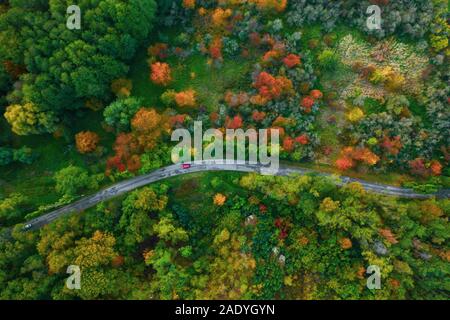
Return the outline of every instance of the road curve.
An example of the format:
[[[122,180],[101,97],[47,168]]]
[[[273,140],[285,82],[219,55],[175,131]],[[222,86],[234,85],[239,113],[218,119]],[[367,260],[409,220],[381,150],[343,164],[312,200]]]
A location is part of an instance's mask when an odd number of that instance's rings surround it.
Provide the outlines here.
[[[113,198],[151,183],[169,178],[175,176],[191,173],[209,171],[224,171],[251,172],[262,174],[272,174],[267,166],[259,164],[239,163],[234,161],[218,160],[206,160],[202,161],[196,161],[189,163],[190,167],[183,169],[182,164],[176,164],[155,170],[151,173],[122,181],[97,193],[83,198],[73,203],[36,218],[25,223],[25,225],[30,225],[30,229],[37,229],[47,224],[64,215],[76,212],[80,212],[94,206],[100,202]],[[335,182],[341,186],[353,182],[357,182],[361,184],[365,190],[379,194],[416,199],[424,199],[433,197],[446,198],[450,198],[450,189],[442,190],[436,194],[422,194],[416,193],[411,189],[395,187],[387,185],[372,183],[353,178],[340,176],[340,181]],[[319,172],[310,169],[306,169],[285,165],[281,165],[275,174],[281,176],[286,176],[296,174],[304,174],[313,173],[323,176],[332,176],[332,174]]]

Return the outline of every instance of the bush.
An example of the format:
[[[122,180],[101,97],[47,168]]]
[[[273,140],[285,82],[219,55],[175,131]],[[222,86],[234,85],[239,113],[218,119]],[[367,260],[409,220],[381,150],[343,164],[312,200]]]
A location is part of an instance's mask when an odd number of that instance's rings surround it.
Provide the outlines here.
[[[67,167],[62,169],[55,174],[54,177],[56,184],[55,188],[57,192],[63,195],[70,196],[76,196],[80,192],[91,189],[92,190],[98,189],[99,182],[103,179],[103,175],[99,175],[89,176],[88,172],[84,169],[76,166],[71,165]]]
[[[35,158],[35,156],[34,156],[31,148],[25,146],[19,149],[14,149],[10,148],[0,147],[0,166],[4,166],[9,164],[15,161],[18,162],[25,164],[31,164]]]
[[[337,55],[334,51],[329,49],[324,49],[326,50],[322,51],[318,57],[318,62],[321,68],[328,71],[335,70],[339,61],[339,59]]]

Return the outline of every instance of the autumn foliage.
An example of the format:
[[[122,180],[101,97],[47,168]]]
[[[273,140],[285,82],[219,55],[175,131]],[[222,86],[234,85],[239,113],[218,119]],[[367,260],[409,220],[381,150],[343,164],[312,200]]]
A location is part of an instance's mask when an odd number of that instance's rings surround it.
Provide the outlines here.
[[[159,85],[166,86],[172,81],[171,72],[170,66],[166,63],[156,62],[151,65],[151,75],[150,77],[152,82]]]
[[[278,236],[280,240],[287,238],[289,231],[292,226],[292,224],[288,221],[286,219],[280,218],[276,218],[274,222],[275,227],[279,230],[279,236]]]
[[[317,100],[322,98],[323,97],[323,93],[319,90],[315,89],[316,90],[311,90],[310,95],[313,99]]]
[[[175,115],[171,117],[170,116],[169,122],[171,127],[175,127],[183,124],[186,118],[186,115],[182,114],[177,114],[179,115]]]
[[[402,144],[400,140],[400,136],[396,136],[392,138],[385,136],[383,139],[383,140],[380,145],[383,149],[384,149],[390,154],[395,156],[396,155],[399,153],[402,146]]]
[[[338,169],[344,171],[349,169],[355,166],[359,162],[364,163],[371,166],[375,165],[380,159],[379,157],[367,148],[361,148],[345,147],[341,152],[340,158],[336,160],[335,164]]]
[[[342,157],[338,159],[337,159],[335,163],[337,168],[342,171],[345,171],[351,168],[355,165],[352,159],[348,157]]]
[[[439,161],[435,160],[433,160],[430,162],[430,166],[431,174],[435,176],[441,175],[442,171],[442,165]]]
[[[265,63],[266,67],[268,65],[272,62],[276,61],[282,57],[283,52],[282,52],[278,50],[273,50],[273,49],[268,51],[263,55],[262,59],[263,63]]]
[[[84,131],[79,133],[75,136],[77,150],[81,153],[83,154],[93,152],[97,147],[99,140],[99,136],[94,132],[88,131]]]
[[[222,58],[222,40],[220,37],[216,37],[211,43],[209,49],[209,53],[212,59],[217,60],[221,60]]]
[[[156,43],[148,48],[148,54],[153,57],[155,57],[162,60],[166,59],[168,55],[168,45],[164,43]]]
[[[156,145],[157,141],[163,133],[169,131],[169,124],[167,120],[154,109],[142,108],[135,114],[131,122],[131,125],[135,134],[139,146],[145,150],[153,149]]]
[[[398,243],[398,241],[395,236],[390,229],[386,228],[385,229],[381,228],[379,230],[379,234],[389,242],[389,243],[394,244]]]
[[[27,72],[25,66],[20,65],[16,64],[10,60],[7,60],[3,62],[3,64],[4,68],[9,75],[10,75],[13,80],[17,80],[19,77],[21,75]]]
[[[305,134],[303,134],[295,138],[295,141],[300,144],[303,145],[305,145],[309,143],[309,139],[307,135]]]
[[[288,136],[284,138],[283,143],[283,149],[288,152],[290,152],[294,150],[295,146],[295,140],[292,138]]]
[[[216,206],[222,206],[224,205],[227,198],[226,197],[226,196],[220,193],[217,193],[214,197],[213,201]]]
[[[313,98],[309,96],[306,97],[301,100],[301,105],[306,113],[310,113],[315,102]]]
[[[442,165],[439,161],[435,160],[429,161],[431,162],[426,162],[426,160],[422,158],[417,158],[415,159],[410,161],[409,163],[410,169],[412,174],[424,177],[427,177],[431,175],[436,176],[441,175],[442,171]]]
[[[283,59],[283,63],[284,63],[286,67],[291,68],[295,67],[301,64],[301,60],[299,56],[294,54],[290,54]]]
[[[262,112],[255,110],[252,114],[252,119],[256,122],[260,122],[265,119],[266,115],[266,113],[261,111]]]
[[[178,93],[176,93],[174,98],[176,103],[179,107],[195,107],[196,105],[196,91],[191,89],[189,89]]]
[[[242,128],[243,124],[243,120],[241,116],[239,115],[237,115],[231,118],[227,117],[225,125],[227,129],[237,129]]]
[[[126,133],[121,133],[117,135],[113,148],[115,155],[111,157],[107,160],[107,168],[106,173],[109,174],[111,170],[116,169],[120,172],[127,170],[131,172],[137,171],[141,166],[140,155],[145,151],[153,149],[162,135],[170,130],[170,123],[168,117],[158,113],[155,109],[147,108],[141,108],[134,116],[131,121],[132,132]]]
[[[286,8],[287,4],[287,0],[249,0],[250,3],[254,3],[259,10],[263,11],[272,12],[270,11],[283,12]]]
[[[132,133],[121,133],[117,135],[113,148],[117,157],[120,159],[128,159],[134,154],[138,153],[140,149],[137,141]]]
[[[216,8],[213,12],[211,16],[211,21],[213,26],[218,28],[222,28],[228,23],[228,19],[232,14],[232,10],[230,9]]]
[[[184,8],[189,9],[194,9],[196,4],[196,0],[183,0],[182,4]]]
[[[132,88],[132,81],[128,79],[123,78],[119,78],[119,79],[114,80],[111,85],[111,89],[113,93],[117,96],[122,98],[130,96]]]
[[[256,80],[253,84],[254,87],[258,89],[260,96],[266,99],[270,100],[278,98],[283,94],[287,94],[293,92],[293,85],[291,81],[287,78],[283,76],[279,76],[275,77],[268,73],[263,71],[257,76]]]
[[[363,162],[369,165],[374,165],[380,160],[378,156],[366,148],[353,148],[349,149],[347,147],[345,152],[349,155],[351,155],[354,160]]]
[[[352,246],[352,241],[348,238],[341,238],[339,241],[341,248],[345,250],[350,249]]]
[[[312,108],[317,101],[318,100],[322,99],[323,95],[321,91],[319,90],[312,90],[309,95],[309,96],[304,97],[301,101],[300,104],[303,109],[305,113],[310,113],[312,110]]]
[[[235,108],[245,104],[249,102],[249,97],[247,93],[245,92],[234,93],[230,91],[227,91],[225,95],[224,99],[228,106]]]

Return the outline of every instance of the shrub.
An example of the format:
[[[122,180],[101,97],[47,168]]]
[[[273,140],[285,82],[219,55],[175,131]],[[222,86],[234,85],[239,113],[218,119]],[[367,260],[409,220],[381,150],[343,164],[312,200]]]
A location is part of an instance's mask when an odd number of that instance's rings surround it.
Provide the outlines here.
[[[88,131],[84,131],[79,133],[75,136],[77,150],[81,153],[83,154],[93,152],[97,147],[97,145],[99,141],[99,136],[94,132]]]
[[[214,197],[213,201],[216,206],[222,206],[224,205],[227,198],[226,197],[226,196],[220,193],[217,193]]]
[[[171,105],[175,104],[175,100],[176,92],[173,90],[172,89],[165,91],[161,96],[161,100],[164,105],[167,106],[173,106]]]
[[[337,55],[334,51],[329,49],[326,49],[320,53],[318,57],[318,62],[321,67],[325,70],[329,70],[328,71],[336,69],[338,62],[339,64],[339,59]]]
[[[176,103],[179,107],[195,107],[196,105],[196,91],[191,89],[190,89],[175,94],[174,98]]]
[[[150,77],[152,82],[159,85],[166,86],[172,81],[171,72],[170,66],[166,63],[156,62],[151,65],[151,73]]]
[[[291,68],[295,67],[301,64],[301,60],[299,56],[294,54],[290,54],[283,59],[283,63],[287,66],[285,67]]]

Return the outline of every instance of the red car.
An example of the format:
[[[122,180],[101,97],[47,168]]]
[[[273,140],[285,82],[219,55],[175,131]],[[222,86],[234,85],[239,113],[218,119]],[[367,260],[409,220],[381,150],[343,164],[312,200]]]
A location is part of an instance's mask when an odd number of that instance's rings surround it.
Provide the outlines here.
[[[182,169],[187,169],[191,168],[191,164],[182,164]]]

